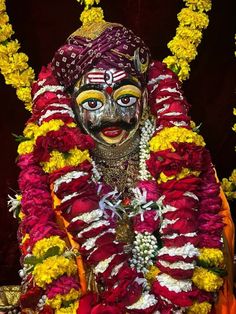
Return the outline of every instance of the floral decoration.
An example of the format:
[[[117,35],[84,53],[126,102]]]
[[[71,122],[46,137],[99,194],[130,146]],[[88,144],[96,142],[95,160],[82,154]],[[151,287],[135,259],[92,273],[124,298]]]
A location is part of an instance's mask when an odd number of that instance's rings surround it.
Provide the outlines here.
[[[190,62],[196,58],[197,54],[197,48],[201,41],[202,37],[202,30],[208,26],[209,20],[207,14],[204,12],[208,12],[211,8],[211,0],[184,0],[186,7],[182,9],[178,15],[179,25],[176,30],[176,34],[174,38],[168,43],[168,47],[172,53],[172,55],[165,58],[163,61],[171,69],[176,73],[181,81],[189,78],[190,66]]]
[[[5,79],[6,84],[11,85],[16,89],[16,93],[18,98],[24,102],[27,110],[31,111],[32,104],[31,100],[31,85],[34,80],[35,76],[33,69],[28,65],[28,59],[27,55],[23,53],[18,51],[20,48],[20,43],[16,40],[12,40],[11,38],[14,33],[12,26],[9,22],[9,18],[6,11],[6,7],[5,0],[1,0],[0,3],[0,70],[3,75]]]
[[[76,127],[69,97],[58,84],[51,71],[50,65],[41,71],[38,82],[33,84],[33,94],[34,104],[32,117],[26,126],[19,148],[20,157],[18,163],[21,168],[19,183],[22,193],[20,217],[22,218],[18,235],[22,254],[23,267],[20,273],[22,277],[24,290],[21,300],[22,308],[30,308],[41,313],[154,313],[175,312],[210,313],[216,293],[222,285],[225,272],[221,237],[223,225],[219,212],[221,205],[219,194],[219,185],[216,181],[213,167],[202,137],[192,130],[187,112],[189,105],[183,97],[177,76],[160,62],[153,62],[150,68],[148,85],[150,106],[154,118],[147,119],[141,131],[139,180],[131,198],[124,198],[116,191],[112,191],[103,181],[103,174],[99,172],[89,153],[94,146],[93,140]],[[119,238],[119,221],[124,212],[128,217],[133,235],[133,239],[127,243]],[[84,275],[84,263],[91,279],[86,283]],[[16,203],[12,199],[11,204],[15,209]]]

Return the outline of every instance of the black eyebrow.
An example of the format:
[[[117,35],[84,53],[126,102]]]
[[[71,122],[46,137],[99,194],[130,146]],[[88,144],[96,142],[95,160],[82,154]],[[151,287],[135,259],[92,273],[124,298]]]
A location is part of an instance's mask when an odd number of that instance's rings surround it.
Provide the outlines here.
[[[113,90],[115,90],[123,86],[128,85],[133,85],[140,89],[141,86],[138,84],[139,83],[131,79],[125,79],[117,83],[115,83]]]
[[[84,91],[93,89],[96,90],[101,90],[103,89],[102,85],[98,84],[86,84],[82,86],[77,90],[75,90],[75,93],[78,94]]]

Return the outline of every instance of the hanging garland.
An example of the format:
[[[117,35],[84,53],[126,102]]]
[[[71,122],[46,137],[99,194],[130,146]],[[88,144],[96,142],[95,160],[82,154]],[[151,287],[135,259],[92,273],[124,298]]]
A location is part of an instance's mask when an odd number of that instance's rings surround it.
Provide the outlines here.
[[[19,41],[10,39],[14,33],[12,26],[9,22],[9,16],[7,15],[6,8],[5,0],[0,0],[0,70],[5,79],[6,85],[12,85],[16,90],[16,94],[19,99],[25,103],[25,108],[30,111],[32,107],[31,98],[31,85],[35,78],[34,70],[28,65],[28,58],[26,54],[19,52],[20,46]]]
[[[168,47],[172,53],[172,56],[167,57],[162,61],[172,70],[176,73],[181,81],[183,81],[189,78],[190,66],[190,62],[196,58],[197,54],[197,48],[201,41],[202,37],[202,30],[208,27],[209,19],[206,13],[211,9],[211,0],[184,0],[186,7],[182,9],[178,15],[178,19],[180,23],[176,30],[176,34],[174,38],[168,43]]]

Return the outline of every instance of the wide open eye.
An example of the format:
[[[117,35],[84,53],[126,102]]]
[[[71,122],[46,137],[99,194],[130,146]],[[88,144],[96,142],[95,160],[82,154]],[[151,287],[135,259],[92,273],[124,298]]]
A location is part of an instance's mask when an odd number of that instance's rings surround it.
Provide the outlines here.
[[[131,106],[135,104],[139,98],[132,95],[124,95],[120,97],[116,100],[117,104],[123,107],[127,107]]]
[[[103,104],[100,100],[93,98],[85,100],[82,104],[81,102],[81,105],[84,109],[92,111],[100,109],[103,105]]]

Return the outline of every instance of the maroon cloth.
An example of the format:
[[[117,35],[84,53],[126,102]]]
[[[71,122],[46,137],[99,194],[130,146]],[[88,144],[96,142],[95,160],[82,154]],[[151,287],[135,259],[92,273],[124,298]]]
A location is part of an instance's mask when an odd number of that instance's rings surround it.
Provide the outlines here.
[[[52,61],[52,69],[60,84],[66,87],[72,86],[82,75],[93,68],[98,67],[105,69],[118,68],[138,77],[143,84],[147,77],[139,69],[139,60],[133,56],[138,54],[141,63],[144,64],[149,60],[150,56],[149,48],[145,44],[143,41],[130,30],[121,25],[114,24],[114,26],[109,26],[100,36],[93,40],[86,38],[77,36],[68,38],[65,44],[57,50]]]

